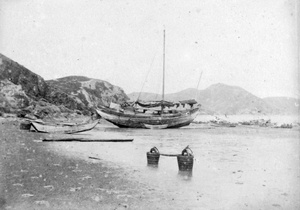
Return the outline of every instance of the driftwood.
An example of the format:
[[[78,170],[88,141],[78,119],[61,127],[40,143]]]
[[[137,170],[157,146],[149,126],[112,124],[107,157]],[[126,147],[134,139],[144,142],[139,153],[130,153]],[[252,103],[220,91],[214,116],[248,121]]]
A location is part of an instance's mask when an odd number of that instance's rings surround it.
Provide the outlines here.
[[[90,159],[101,160],[100,158],[93,157],[89,156]]]
[[[131,137],[120,135],[115,135],[111,134],[111,133],[99,131],[95,132],[90,131],[85,133],[71,134],[53,134],[45,135],[42,140],[44,142],[77,142],[125,142],[132,142],[134,139]]]

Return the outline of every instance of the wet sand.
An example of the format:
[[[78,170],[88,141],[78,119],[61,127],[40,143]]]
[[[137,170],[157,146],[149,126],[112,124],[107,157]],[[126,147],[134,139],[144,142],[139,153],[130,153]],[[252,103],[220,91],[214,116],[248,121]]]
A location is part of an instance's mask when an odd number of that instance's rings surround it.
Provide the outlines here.
[[[143,205],[146,205],[147,189],[140,190],[140,185],[119,175],[122,174],[122,168],[105,166],[98,160],[88,162],[84,160],[71,158],[55,153],[39,142],[45,134],[24,131],[19,129],[19,121],[13,120],[6,120],[0,119],[0,131],[1,165],[0,169],[1,173],[0,179],[0,209],[104,209],[127,209],[133,207],[138,207],[137,203],[141,203],[144,199]]]
[[[254,127],[219,128],[211,129],[201,128],[194,125],[184,128],[170,131],[164,130],[154,131],[148,130],[120,129],[107,125],[99,125],[95,131],[102,136],[119,136],[134,137],[134,143],[113,143],[41,142],[42,134],[19,130],[17,121],[0,120],[1,154],[1,183],[0,206],[4,209],[300,209],[299,198],[300,181],[299,164],[299,128],[287,129],[277,129]],[[196,156],[192,173],[179,172],[176,159],[167,157],[160,157],[159,167],[149,167],[146,163],[146,152],[153,146],[157,146],[161,152],[170,153],[179,153],[188,143]]]

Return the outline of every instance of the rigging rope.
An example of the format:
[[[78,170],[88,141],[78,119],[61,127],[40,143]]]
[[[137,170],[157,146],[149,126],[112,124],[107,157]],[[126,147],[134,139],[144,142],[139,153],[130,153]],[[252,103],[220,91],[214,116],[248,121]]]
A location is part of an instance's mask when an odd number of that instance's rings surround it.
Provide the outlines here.
[[[197,101],[198,94],[199,90],[198,89],[202,75],[203,71],[202,70],[198,81],[198,82],[196,90],[197,90],[196,93],[195,100]]]
[[[156,52],[152,60],[150,67],[148,71],[144,82],[138,96],[136,100],[134,101],[137,102],[138,101],[141,95],[143,89],[146,82],[151,69],[152,69],[153,63],[157,53]]]

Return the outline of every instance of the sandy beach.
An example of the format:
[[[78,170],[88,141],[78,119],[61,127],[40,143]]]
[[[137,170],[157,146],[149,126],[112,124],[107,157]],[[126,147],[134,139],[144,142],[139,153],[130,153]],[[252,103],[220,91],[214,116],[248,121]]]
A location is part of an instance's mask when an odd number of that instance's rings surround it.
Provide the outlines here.
[[[58,156],[57,154],[50,151],[43,145],[38,143],[44,134],[25,131],[19,129],[19,120],[5,120],[1,119],[0,123],[1,139],[1,186],[0,209],[94,209],[128,209],[128,203],[135,202],[140,194],[138,187],[134,182],[132,183],[124,177],[119,177],[119,169],[104,166],[101,162],[97,161],[94,163],[78,159],[71,159],[62,155]]]
[[[18,129],[20,120],[16,118],[8,119],[0,118],[1,170],[0,182],[1,186],[0,203],[0,209],[296,209],[300,209],[299,194],[300,185],[299,160],[299,128],[287,129],[278,129],[254,127],[216,128],[212,129],[202,128],[192,125],[183,129],[153,131],[140,129],[119,129],[109,125],[100,125],[92,131],[93,135],[133,137],[134,141],[130,143],[89,143],[67,142],[41,142],[45,135]],[[153,146],[157,146],[161,152],[170,153],[179,153],[187,144],[193,149],[195,157],[194,167],[191,173],[179,172],[176,159],[167,157],[161,157],[158,168],[147,166],[146,159],[146,152]]]

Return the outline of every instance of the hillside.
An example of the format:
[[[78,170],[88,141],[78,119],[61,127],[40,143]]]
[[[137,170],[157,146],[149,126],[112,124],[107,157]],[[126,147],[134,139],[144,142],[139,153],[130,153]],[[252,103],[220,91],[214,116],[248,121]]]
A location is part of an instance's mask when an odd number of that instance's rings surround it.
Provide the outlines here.
[[[14,61],[1,54],[0,55],[0,80],[7,80],[16,85],[20,85],[26,94],[27,95],[32,98],[36,99],[45,98],[48,91],[48,88],[43,78],[26,68]]]
[[[106,104],[111,101],[118,102],[122,102],[129,99],[122,89],[104,81],[78,76],[72,76],[54,80],[46,81],[40,76],[14,61],[5,56],[0,53],[0,112],[7,112],[18,113],[22,112],[34,114],[37,117],[43,117],[47,115],[53,115],[61,112],[90,114],[97,105]]]
[[[165,99],[171,101],[176,101],[189,99],[194,98],[202,105],[202,112],[209,114],[215,113],[213,114],[295,114],[295,108],[291,104],[297,99],[292,99],[288,102],[286,102],[286,98],[277,101],[275,98],[265,99],[260,98],[241,88],[236,86],[231,86],[224,84],[219,83],[210,86],[203,90],[199,90],[191,88],[175,93],[165,95]],[[140,97],[141,100],[160,100],[162,95],[155,94],[142,93]],[[131,101],[132,100],[136,99],[137,93],[127,95],[130,97]],[[290,104],[285,106],[279,104],[284,104],[287,103]]]
[[[284,97],[266,97],[268,98],[263,98],[264,101],[275,110],[283,114],[297,114],[299,110],[299,100],[295,99],[296,98]]]
[[[55,80],[51,80],[45,81],[53,91],[58,91],[76,98],[76,100],[81,102],[84,106],[89,108],[96,107],[102,104],[108,105],[111,101],[119,103],[122,103],[129,99],[122,89],[107,82],[102,80],[94,79],[89,78],[81,76],[67,76],[69,77],[60,78]]]
[[[215,84],[202,91],[198,95],[198,100],[202,104],[204,108],[215,112],[218,114],[268,114],[272,113],[272,110],[261,98],[257,97],[243,89],[239,87],[235,86],[231,86],[223,84]]]
[[[1,54],[0,55],[0,112],[24,112],[33,114],[38,117],[43,117],[47,115],[61,112],[90,114],[99,105],[106,105],[111,102],[122,103],[127,100],[136,100],[140,93],[133,93],[128,96],[124,93],[123,89],[102,80],[89,78],[81,76],[70,76],[53,80],[46,81],[40,76],[14,61]],[[298,114],[299,102],[296,98],[278,97],[260,98],[241,88],[236,86],[231,86],[219,83],[211,86],[203,90],[199,90],[191,88],[175,93],[165,95],[165,100],[173,101],[177,101],[195,98],[198,102],[202,104],[202,113],[211,114]],[[161,100],[161,95],[152,93],[141,93],[140,100]]]

